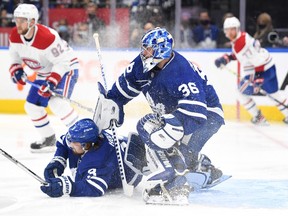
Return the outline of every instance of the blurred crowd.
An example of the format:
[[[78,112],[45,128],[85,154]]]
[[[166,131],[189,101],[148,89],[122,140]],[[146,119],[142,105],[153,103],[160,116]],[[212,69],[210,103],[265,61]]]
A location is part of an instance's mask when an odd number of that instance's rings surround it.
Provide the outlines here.
[[[203,8],[200,1],[192,7],[186,8],[182,8],[181,17],[180,44],[176,47],[183,48],[208,49],[219,48],[227,48],[231,47],[229,40],[225,36],[222,29],[222,25],[226,17],[233,16],[233,13],[224,13],[221,25],[217,24],[207,9]],[[163,27],[175,35],[175,0],[117,0],[116,3],[117,8],[128,8],[130,13],[129,40],[129,47],[139,47],[139,43],[143,33],[154,27],[159,26]],[[110,0],[51,0],[49,3],[49,8],[83,8],[86,13],[86,17],[83,21],[69,25],[67,19],[61,19],[53,23],[51,27],[57,30],[62,38],[68,42],[73,46],[80,47],[89,47],[93,41],[92,32],[109,32],[111,30],[100,17],[97,12],[98,8],[110,8]],[[253,36],[258,39],[263,47],[288,47],[288,37],[282,36],[273,28],[273,21],[271,17],[268,13],[261,13],[257,18],[255,25],[256,30]],[[32,3],[42,12],[42,0],[30,0],[26,1],[16,0],[2,0],[1,7],[0,27],[13,27],[13,11],[16,5],[20,3]],[[107,47],[116,45],[106,43]]]

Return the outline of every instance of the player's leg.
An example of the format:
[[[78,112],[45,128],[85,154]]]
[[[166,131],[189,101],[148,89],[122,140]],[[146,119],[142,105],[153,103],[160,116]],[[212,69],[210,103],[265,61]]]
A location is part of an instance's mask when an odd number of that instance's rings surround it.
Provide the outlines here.
[[[255,102],[251,96],[254,92],[254,87],[253,83],[254,79],[254,75],[246,75],[240,82],[239,89],[239,93],[238,97],[239,101],[243,106],[249,113],[252,117],[251,121],[253,124],[260,125],[269,125],[266,119],[261,112],[262,111],[258,109]]]
[[[27,99],[25,103],[24,108],[26,112],[29,116],[30,117],[35,128],[38,132],[41,138],[41,139],[35,142],[34,142],[30,145],[32,153],[33,152],[51,152],[55,150],[54,148],[56,141],[55,133],[52,127],[51,126],[45,107],[47,107],[48,102],[49,98],[44,98],[38,95],[37,90],[38,92],[38,89],[32,86],[28,94]],[[36,81],[34,82],[38,84],[42,85],[40,84],[44,81]]]
[[[284,97],[278,90],[278,81],[277,77],[276,70],[275,66],[274,66],[270,68],[264,73],[260,73],[259,76],[261,78],[264,80],[262,85],[261,88],[275,100],[272,101],[276,104],[275,105],[284,116],[283,122],[287,124],[288,124],[288,111],[287,107],[288,103],[288,98]]]
[[[60,98],[56,97],[51,97],[49,101],[49,107],[54,114],[61,119],[61,120],[68,128],[76,122],[78,118],[78,114],[74,108],[66,101]],[[70,70],[72,71],[66,73],[61,80],[56,89],[55,92],[64,96],[65,97],[70,98],[78,78],[78,70]]]
[[[204,146],[211,137],[218,132],[218,131],[223,124],[223,120],[216,115],[212,114],[208,115],[207,122],[206,120],[205,125],[194,132],[191,136],[185,137],[182,139],[182,143],[179,147],[179,149],[184,156],[187,165],[190,171],[195,172],[206,172],[210,173],[208,184],[213,182],[218,179],[223,175],[222,171],[214,166],[211,161],[206,155],[200,154],[201,151]]]

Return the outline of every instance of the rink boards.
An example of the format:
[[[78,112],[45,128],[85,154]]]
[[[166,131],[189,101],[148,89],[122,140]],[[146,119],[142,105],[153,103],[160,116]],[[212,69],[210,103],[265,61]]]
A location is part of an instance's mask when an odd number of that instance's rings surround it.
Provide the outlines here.
[[[250,118],[249,114],[237,103],[237,78],[234,73],[238,74],[238,67],[237,62],[232,62],[228,65],[228,69],[217,69],[214,64],[215,59],[226,53],[230,53],[229,49],[222,49],[220,50],[179,50],[186,58],[199,66],[208,76],[209,80],[214,86],[220,98],[224,111],[226,119],[241,119],[245,120]],[[97,82],[102,81],[100,67],[96,51],[92,49],[90,50],[76,50],[80,63],[80,76],[71,99],[81,103],[92,108],[95,106],[97,95]],[[0,49],[1,61],[1,72],[2,76],[0,80],[0,113],[24,113],[24,102],[29,89],[29,83],[25,86],[18,86],[13,83],[10,78],[9,72],[10,61],[7,49]],[[115,80],[125,69],[128,64],[139,54],[139,50],[127,50],[123,49],[117,50],[110,50],[102,49],[102,58],[109,89]],[[288,52],[284,49],[274,49],[270,50],[276,64],[279,87],[283,85],[284,80],[287,75],[288,68],[286,62],[288,58]],[[255,96],[256,103],[261,108],[268,119],[277,121],[282,120],[283,116],[273,105],[273,102],[267,98],[262,96]],[[150,111],[144,97],[141,95],[129,103],[125,108],[126,115],[140,117]],[[26,73],[33,78],[34,72],[29,70],[25,67]],[[288,96],[288,88],[280,92]]]

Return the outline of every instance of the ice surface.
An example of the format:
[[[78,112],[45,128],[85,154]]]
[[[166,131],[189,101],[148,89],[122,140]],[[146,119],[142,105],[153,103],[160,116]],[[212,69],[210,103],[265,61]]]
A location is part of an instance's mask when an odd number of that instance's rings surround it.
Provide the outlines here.
[[[282,216],[288,216],[288,126],[280,123],[273,123],[267,127],[259,127],[243,122],[227,122],[203,149],[203,153],[207,154],[215,165],[222,169],[224,173],[231,174],[232,178],[212,189],[190,194],[190,206],[167,206],[145,205],[141,197],[141,187],[136,190],[132,198],[124,196],[122,190],[118,190],[98,198],[72,198],[68,197],[50,198],[40,191],[40,183],[2,155],[0,155],[1,170],[0,175],[0,216],[35,216],[50,215],[77,216],[94,215],[99,216],[114,215],[118,216],[177,215],[201,215],[258,216],[269,215]],[[27,116],[23,115],[0,115],[0,134],[1,142],[0,147],[34,172],[43,178],[43,170],[52,157],[52,153],[40,154],[30,153],[29,145],[37,136]],[[122,135],[127,135],[129,131],[135,131],[136,119],[126,119],[125,125],[117,131]],[[58,120],[52,117],[51,122],[55,126],[58,137],[66,130]]]

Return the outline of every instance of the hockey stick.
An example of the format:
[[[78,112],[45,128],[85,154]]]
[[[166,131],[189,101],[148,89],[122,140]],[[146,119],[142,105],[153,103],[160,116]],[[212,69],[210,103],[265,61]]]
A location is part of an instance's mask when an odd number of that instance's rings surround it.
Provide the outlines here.
[[[116,123],[114,119],[111,123],[113,141],[115,145],[115,148],[118,162],[120,173],[122,183],[124,194],[128,196],[132,196],[134,187],[133,186],[128,184],[126,179],[124,167],[123,159],[121,154],[120,145],[119,141],[117,137],[116,127]],[[97,54],[99,59],[101,70],[101,74],[103,79],[105,90],[107,90],[107,83],[105,74],[104,70],[104,66],[102,60],[101,50],[100,48],[99,37],[98,33],[94,33],[93,37],[95,41]]]
[[[58,97],[69,102],[70,103],[75,105],[82,109],[87,111],[91,113],[94,113],[94,110],[91,108],[87,107],[83,105],[78,102],[72,100],[68,98],[63,96],[63,95],[58,94],[50,90],[51,95],[57,97]],[[24,81],[29,84],[30,84],[30,85],[39,89],[40,89],[40,85],[37,84],[31,81],[27,80]]]
[[[277,103],[282,106],[286,108],[287,109],[288,109],[288,105],[285,104],[272,96],[264,90],[261,87],[259,91],[262,95],[266,96],[270,97],[269,98]],[[222,66],[219,68],[224,69],[234,75],[236,75],[238,74],[234,71],[228,68],[224,65],[220,65]]]
[[[28,168],[20,162],[14,158],[9,154],[7,152],[0,148],[0,150],[1,154],[11,161],[23,170],[29,174],[35,179],[39,181],[40,183],[44,185],[48,185],[48,183],[43,179]]]

